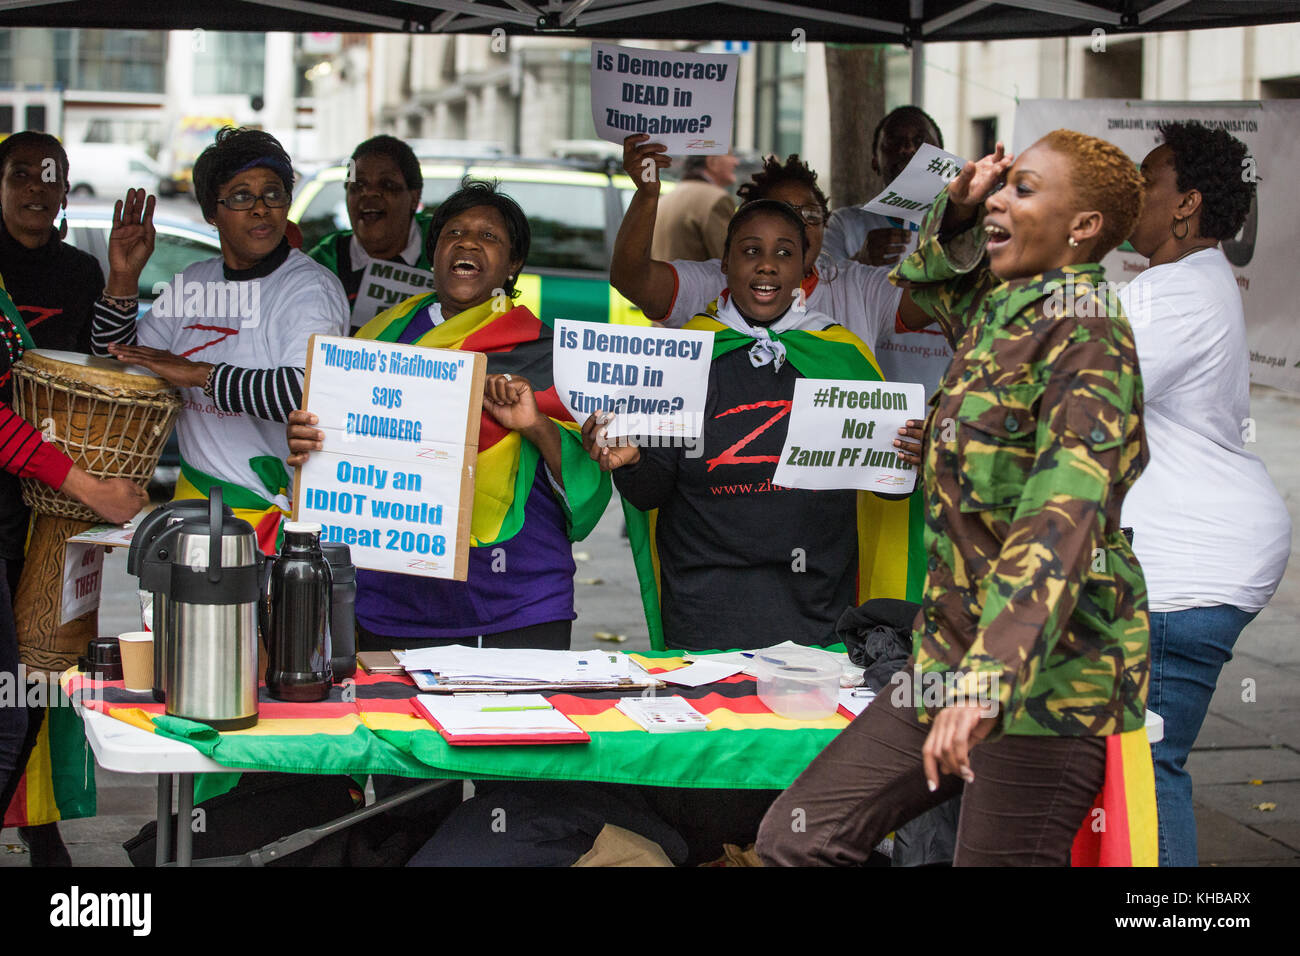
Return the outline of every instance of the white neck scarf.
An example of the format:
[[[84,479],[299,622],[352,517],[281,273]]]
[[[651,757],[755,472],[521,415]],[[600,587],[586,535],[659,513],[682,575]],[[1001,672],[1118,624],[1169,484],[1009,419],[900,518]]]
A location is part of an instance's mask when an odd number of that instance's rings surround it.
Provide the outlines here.
[[[750,360],[754,367],[772,364],[774,373],[779,372],[786,359],[786,346],[772,334],[798,330],[820,330],[834,323],[832,319],[822,313],[800,307],[801,303],[797,302],[777,321],[766,327],[752,325],[736,308],[729,294],[725,292],[715,302],[710,304],[708,314],[735,331],[755,339],[754,345],[749,349]]]

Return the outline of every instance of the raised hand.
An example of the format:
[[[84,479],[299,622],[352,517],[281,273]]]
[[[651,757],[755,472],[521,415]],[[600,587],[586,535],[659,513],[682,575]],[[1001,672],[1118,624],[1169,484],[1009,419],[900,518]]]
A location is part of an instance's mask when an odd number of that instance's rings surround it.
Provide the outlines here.
[[[155,232],[153,221],[156,198],[142,189],[129,189],[124,200],[119,200],[115,205],[108,245],[110,274],[107,289],[111,295],[134,296],[138,291],[138,279],[154,250]]]
[[[632,179],[637,189],[657,196],[660,190],[660,170],[671,167],[671,160],[666,154],[666,148],[663,144],[648,142],[650,138],[648,134],[641,133],[628,136],[624,141],[624,152],[623,167],[628,176]]]
[[[947,186],[949,209],[959,220],[973,218],[978,211],[978,207],[999,185],[1014,161],[1014,156],[1005,153],[1003,143],[999,141],[996,145],[995,151],[976,162],[967,162],[958,175]]]

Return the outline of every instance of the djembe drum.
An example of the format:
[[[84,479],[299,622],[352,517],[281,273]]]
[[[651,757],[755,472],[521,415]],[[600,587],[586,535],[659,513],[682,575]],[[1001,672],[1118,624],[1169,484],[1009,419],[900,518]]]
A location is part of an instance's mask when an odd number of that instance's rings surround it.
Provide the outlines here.
[[[14,410],[85,470],[98,477],[123,477],[142,485],[148,483],[182,402],[166,380],[124,366],[116,360],[58,351],[29,350],[12,369]],[[15,600],[20,659],[30,668],[61,671],[72,665],[97,633],[97,607],[70,621],[63,621],[62,604],[66,540],[102,520],[95,512],[36,480],[22,480],[24,501],[35,511],[24,567]]]

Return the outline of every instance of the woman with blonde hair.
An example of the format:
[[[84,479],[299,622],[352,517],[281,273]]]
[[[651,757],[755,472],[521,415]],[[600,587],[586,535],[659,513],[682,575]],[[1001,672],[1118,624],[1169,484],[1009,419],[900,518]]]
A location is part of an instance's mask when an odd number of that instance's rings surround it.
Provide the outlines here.
[[[960,793],[963,797],[955,857],[956,865],[1060,865],[1069,862],[1072,839],[1104,783],[1106,736],[1143,727],[1148,667],[1148,621],[1143,576],[1120,526],[1120,505],[1148,459],[1142,421],[1142,387],[1131,329],[1114,299],[1106,297],[1101,258],[1126,238],[1142,209],[1142,182],[1130,159],[1108,142],[1058,129],[1014,159],[1002,150],[966,165],[925,218],[917,251],[892,274],[943,327],[956,354],[927,420],[922,452],[928,580],[914,632],[912,665],[824,750],[770,809],[759,834],[758,851],[767,864],[852,864],[864,861],[881,838],[900,824]]]

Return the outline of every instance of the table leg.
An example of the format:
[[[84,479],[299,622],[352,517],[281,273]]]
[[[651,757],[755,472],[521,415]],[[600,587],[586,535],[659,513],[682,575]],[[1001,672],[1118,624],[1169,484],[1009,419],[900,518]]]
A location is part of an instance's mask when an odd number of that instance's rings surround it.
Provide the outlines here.
[[[158,792],[156,822],[156,846],[155,865],[160,867],[169,863],[172,836],[171,819],[173,775],[169,774],[158,774]]]
[[[189,868],[192,864],[192,844],[193,836],[192,827],[194,774],[184,773],[179,776],[180,783],[179,792],[177,824],[177,845],[176,866]]]

